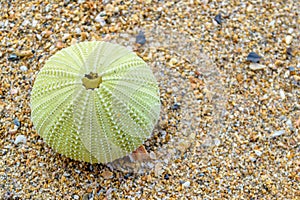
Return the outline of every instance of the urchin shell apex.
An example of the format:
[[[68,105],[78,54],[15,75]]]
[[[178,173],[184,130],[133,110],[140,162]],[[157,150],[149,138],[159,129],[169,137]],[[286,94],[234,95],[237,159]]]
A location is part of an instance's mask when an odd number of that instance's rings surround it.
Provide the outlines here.
[[[149,66],[139,56],[122,46],[106,42],[95,41],[93,42],[83,42],[63,49],[50,57],[38,74],[33,87],[31,97],[31,117],[36,130],[46,143],[58,152],[73,159],[93,163],[107,163],[129,154],[141,145],[151,134],[158,119],[160,111],[160,104],[158,84]]]

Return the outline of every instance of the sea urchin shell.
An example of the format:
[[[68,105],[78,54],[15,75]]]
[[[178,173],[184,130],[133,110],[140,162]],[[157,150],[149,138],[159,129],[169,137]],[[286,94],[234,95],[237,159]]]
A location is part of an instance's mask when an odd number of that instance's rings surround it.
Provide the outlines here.
[[[31,103],[31,115],[33,123],[41,137],[56,151],[73,159],[94,163],[106,163],[125,156],[140,146],[151,134],[159,116],[160,110],[159,89],[155,78],[149,66],[139,57],[128,49],[119,45],[106,42],[97,42],[82,42],[59,51],[48,60],[37,76],[32,90]]]

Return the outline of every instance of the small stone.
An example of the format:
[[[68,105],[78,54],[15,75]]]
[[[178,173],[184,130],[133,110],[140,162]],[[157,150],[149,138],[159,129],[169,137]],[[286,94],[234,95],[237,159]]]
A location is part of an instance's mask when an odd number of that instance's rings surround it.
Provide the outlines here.
[[[246,10],[248,13],[252,13],[253,11],[253,5],[251,3],[246,9]]]
[[[63,176],[68,177],[70,177],[70,174],[65,172],[64,171]]]
[[[8,58],[9,61],[16,61],[20,59],[15,53],[11,54],[10,54]]]
[[[58,41],[56,45],[57,48],[60,49],[64,48],[66,46],[60,41]]]
[[[44,31],[42,33],[45,38],[47,38],[52,35],[52,31],[48,30]]]
[[[256,63],[260,61],[261,57],[262,56],[260,56],[254,52],[250,52],[247,57],[246,61],[253,62],[251,63]]]
[[[169,174],[165,174],[164,177],[165,180],[169,180]]]
[[[286,54],[289,56],[293,56],[293,51],[291,47],[288,47],[286,50]]]
[[[10,133],[8,134],[15,134],[17,132],[18,128],[17,126],[14,126],[14,128],[10,128],[8,132]]]
[[[286,122],[286,124],[290,129],[291,131],[293,128],[293,124],[291,120],[289,118]]]
[[[103,171],[101,174],[101,176],[105,179],[109,179],[113,177],[113,173],[111,171],[105,170],[107,171]]]
[[[146,39],[143,31],[140,31],[136,37],[136,43],[139,44],[144,45],[146,43]]]
[[[221,25],[222,21],[222,17],[221,14],[217,14],[219,15],[216,15],[214,19],[217,23]]]
[[[22,65],[21,67],[20,65],[20,69],[22,72],[26,72],[28,69],[26,66]]]
[[[249,157],[250,161],[255,162],[256,160],[256,158],[251,156]]]
[[[271,139],[272,138],[279,136],[280,136],[285,133],[285,130],[279,130],[277,131],[273,131],[275,132],[271,135]]]
[[[33,26],[31,27],[36,27],[36,26],[38,23],[38,21],[34,19],[33,18],[31,25]]]
[[[285,98],[285,94],[283,90],[281,88],[279,92],[279,93],[282,100],[286,99]]]
[[[20,127],[20,123],[18,119],[16,117],[13,121],[16,126]]]
[[[77,195],[73,195],[73,199],[78,200],[81,198]]]
[[[152,150],[149,154],[150,158],[153,160],[157,159],[156,158],[156,155]]]
[[[178,60],[177,59],[173,57],[173,58],[170,59],[169,64],[172,66],[176,65],[178,62]]]
[[[287,45],[291,44],[293,37],[291,35],[287,35],[289,36],[286,36],[285,40],[286,44],[289,44]]]
[[[190,181],[187,181],[183,183],[182,186],[186,188],[190,187]]]
[[[18,93],[18,89],[14,88],[10,90],[11,95],[17,94]]]
[[[20,51],[17,51],[16,54],[18,57],[27,57],[31,56],[36,52],[33,50],[24,50]]]
[[[260,70],[265,68],[268,66],[256,63],[250,63],[249,67],[250,69],[255,71],[256,70]]]
[[[81,34],[81,29],[78,27],[76,29],[75,27],[75,32],[78,36],[79,35]]]
[[[295,68],[291,66],[292,67],[288,67],[288,69],[290,73],[290,75],[295,75],[296,73],[296,69]]]
[[[239,83],[241,83],[244,79],[243,75],[241,74],[237,74],[236,78]]]
[[[262,152],[258,150],[254,150],[255,154],[260,157],[262,154]]]
[[[101,13],[97,15],[95,19],[96,22],[100,23],[101,26],[105,26],[106,24],[106,22]]]
[[[15,140],[14,143],[15,144],[24,143],[25,145],[26,141],[26,137],[23,135],[18,135]]]
[[[180,103],[174,103],[171,108],[173,110],[178,110],[180,107]]]

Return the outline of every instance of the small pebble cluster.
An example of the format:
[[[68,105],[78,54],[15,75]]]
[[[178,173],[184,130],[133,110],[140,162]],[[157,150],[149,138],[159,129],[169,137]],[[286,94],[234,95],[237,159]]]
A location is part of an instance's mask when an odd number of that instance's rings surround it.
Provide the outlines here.
[[[0,1],[0,127],[0,199],[184,199],[299,199],[300,193],[300,132],[300,52],[299,3],[295,0],[283,1],[279,0],[269,1],[256,0],[246,1],[197,0],[181,1],[139,0],[134,1],[50,0],[32,0]],[[59,50],[79,42],[92,40],[103,41],[116,41],[132,49],[150,65],[158,78],[161,95],[162,109],[160,118],[151,138],[130,155],[117,163],[104,164],[90,164],[73,160],[54,152],[39,136],[32,124],[29,105],[32,87],[37,74],[49,57]],[[145,167],[141,160],[147,160]]]

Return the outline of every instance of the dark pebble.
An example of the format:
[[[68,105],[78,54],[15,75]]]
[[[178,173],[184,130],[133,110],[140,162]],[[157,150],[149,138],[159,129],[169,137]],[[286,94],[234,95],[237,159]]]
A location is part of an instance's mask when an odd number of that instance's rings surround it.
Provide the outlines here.
[[[169,174],[165,174],[164,177],[165,180],[169,180],[170,175]]]
[[[222,18],[221,14],[219,14],[215,16],[214,20],[219,24],[223,23],[222,22]]]
[[[21,124],[20,123],[18,119],[16,117],[13,121],[16,126],[20,127]]]
[[[290,70],[288,71],[295,71],[295,68],[291,66],[287,68]]]
[[[255,63],[259,62],[261,58],[262,57],[258,55],[254,52],[250,52],[247,57],[246,61],[247,61]]]
[[[173,105],[172,105],[171,109],[174,110],[178,110],[180,108],[180,104],[176,103]]]
[[[286,50],[287,55],[292,57],[293,56],[292,52],[292,48],[290,47],[289,46]]]
[[[8,58],[9,61],[16,61],[20,59],[16,54],[10,54]]]
[[[133,174],[132,173],[128,173],[124,175],[125,180],[126,179],[130,178]]]
[[[202,177],[206,175],[204,173],[200,173],[199,176]]]
[[[146,43],[146,39],[143,31],[140,31],[136,37],[136,43],[143,45]]]

